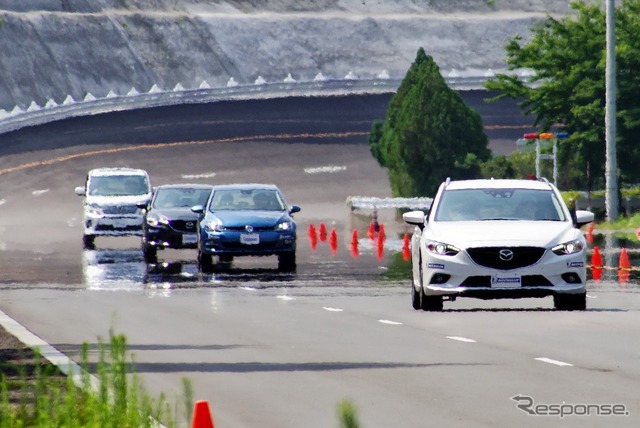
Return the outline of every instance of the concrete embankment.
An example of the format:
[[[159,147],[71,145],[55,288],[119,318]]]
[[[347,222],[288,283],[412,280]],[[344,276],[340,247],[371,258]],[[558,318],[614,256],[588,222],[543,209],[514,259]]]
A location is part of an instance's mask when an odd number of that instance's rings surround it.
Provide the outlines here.
[[[320,73],[328,78],[341,79],[348,75],[370,79],[381,74],[400,80],[415,57],[418,48],[422,47],[437,60],[443,73],[477,74],[504,68],[504,42],[517,34],[526,34],[529,27],[550,13],[561,15],[569,11],[566,3],[555,0],[462,0],[439,2],[423,0],[371,1],[353,0],[331,1],[272,0],[267,2],[236,0],[30,0],[2,0],[0,6],[0,107],[10,113],[16,106],[26,110],[33,102],[42,107],[51,100],[60,105],[68,95],[79,101],[91,94],[99,99],[111,92],[122,95],[132,90],[147,92],[155,85],[163,90],[171,90],[179,84],[186,88],[197,88],[203,81],[212,87],[224,87],[231,79],[240,84],[253,84],[259,77],[268,82],[281,81],[289,75],[300,81],[311,81]]]

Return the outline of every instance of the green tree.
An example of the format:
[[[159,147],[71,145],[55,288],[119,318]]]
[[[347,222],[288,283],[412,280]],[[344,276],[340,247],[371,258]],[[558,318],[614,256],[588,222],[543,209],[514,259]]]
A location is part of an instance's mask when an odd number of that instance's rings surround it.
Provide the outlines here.
[[[480,164],[490,158],[488,143],[479,113],[467,106],[457,92],[448,87],[433,59],[420,47],[415,60],[390,102],[385,123],[375,122],[369,136],[369,144],[372,155],[382,166],[387,168],[394,196],[410,197],[434,194],[439,184],[447,177],[456,179],[480,177]]]
[[[526,113],[535,115],[534,126],[539,126],[543,132],[559,124],[570,136],[559,145],[560,183],[562,187],[591,188],[604,185],[605,141],[604,113],[605,107],[606,28],[604,11],[599,1],[588,4],[575,0],[570,6],[577,12],[561,19],[549,17],[542,23],[531,28],[532,35],[527,41],[521,36],[514,37],[505,45],[507,65],[510,70],[529,69],[533,75],[500,74],[486,84],[486,89],[502,92],[499,98],[506,96],[524,100],[519,105]],[[637,35],[640,31],[640,0],[624,0],[616,10],[617,58],[619,68],[618,79],[618,151],[626,154],[618,161],[624,179],[628,182],[640,180],[640,169],[634,167],[640,159],[640,149],[637,144],[640,130],[640,109],[637,102],[640,89],[640,41]]]

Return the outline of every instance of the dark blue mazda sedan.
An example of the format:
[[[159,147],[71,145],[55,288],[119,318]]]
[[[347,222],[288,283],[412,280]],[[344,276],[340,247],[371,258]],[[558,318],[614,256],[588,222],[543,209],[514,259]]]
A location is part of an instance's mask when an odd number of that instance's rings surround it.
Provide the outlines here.
[[[296,271],[296,224],[291,215],[300,211],[300,207],[295,205],[288,206],[281,192],[276,185],[269,184],[232,184],[214,186],[210,197],[206,206],[193,207],[194,211],[202,215],[198,223],[198,262],[202,271],[213,270],[213,256],[217,256],[219,263],[229,263],[237,256],[269,256],[276,255],[278,259],[278,270],[285,272]]]

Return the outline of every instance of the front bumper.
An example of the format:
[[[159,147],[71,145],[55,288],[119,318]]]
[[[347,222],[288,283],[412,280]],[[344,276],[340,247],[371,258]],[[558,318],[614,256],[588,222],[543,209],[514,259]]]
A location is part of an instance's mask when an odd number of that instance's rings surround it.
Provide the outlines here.
[[[206,254],[216,255],[253,256],[266,256],[292,252],[296,250],[296,234],[288,231],[263,231],[250,234],[236,231],[208,232],[203,231],[200,236],[201,240],[200,251]]]
[[[192,249],[197,248],[197,234],[195,233],[182,232],[166,228],[154,228],[148,227],[144,233],[144,242],[146,246],[162,249],[166,248],[181,249]]]
[[[141,236],[143,233],[143,220],[142,216],[110,216],[104,216],[86,215],[84,223],[84,235],[109,236],[136,235]]]
[[[423,287],[426,295],[473,297],[485,299],[539,297],[562,294],[580,294],[586,292],[586,256],[584,251],[575,254],[559,256],[548,250],[537,263],[528,266],[506,271],[497,270],[476,264],[466,253],[461,252],[455,256],[438,256],[430,253],[423,256]]]

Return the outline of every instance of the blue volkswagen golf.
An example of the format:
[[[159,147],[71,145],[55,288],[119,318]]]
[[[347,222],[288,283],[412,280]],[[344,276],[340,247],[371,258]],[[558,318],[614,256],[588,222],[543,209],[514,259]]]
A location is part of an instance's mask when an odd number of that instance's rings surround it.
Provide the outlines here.
[[[202,271],[212,270],[214,266],[212,257],[216,256],[221,263],[230,263],[236,256],[269,256],[276,255],[278,259],[278,270],[285,272],[296,271],[296,224],[292,216],[301,209],[296,205],[288,206],[281,192],[276,185],[268,184],[232,184],[214,186],[210,198],[205,206],[194,207],[193,210],[201,215],[197,228],[198,240],[198,262]]]

